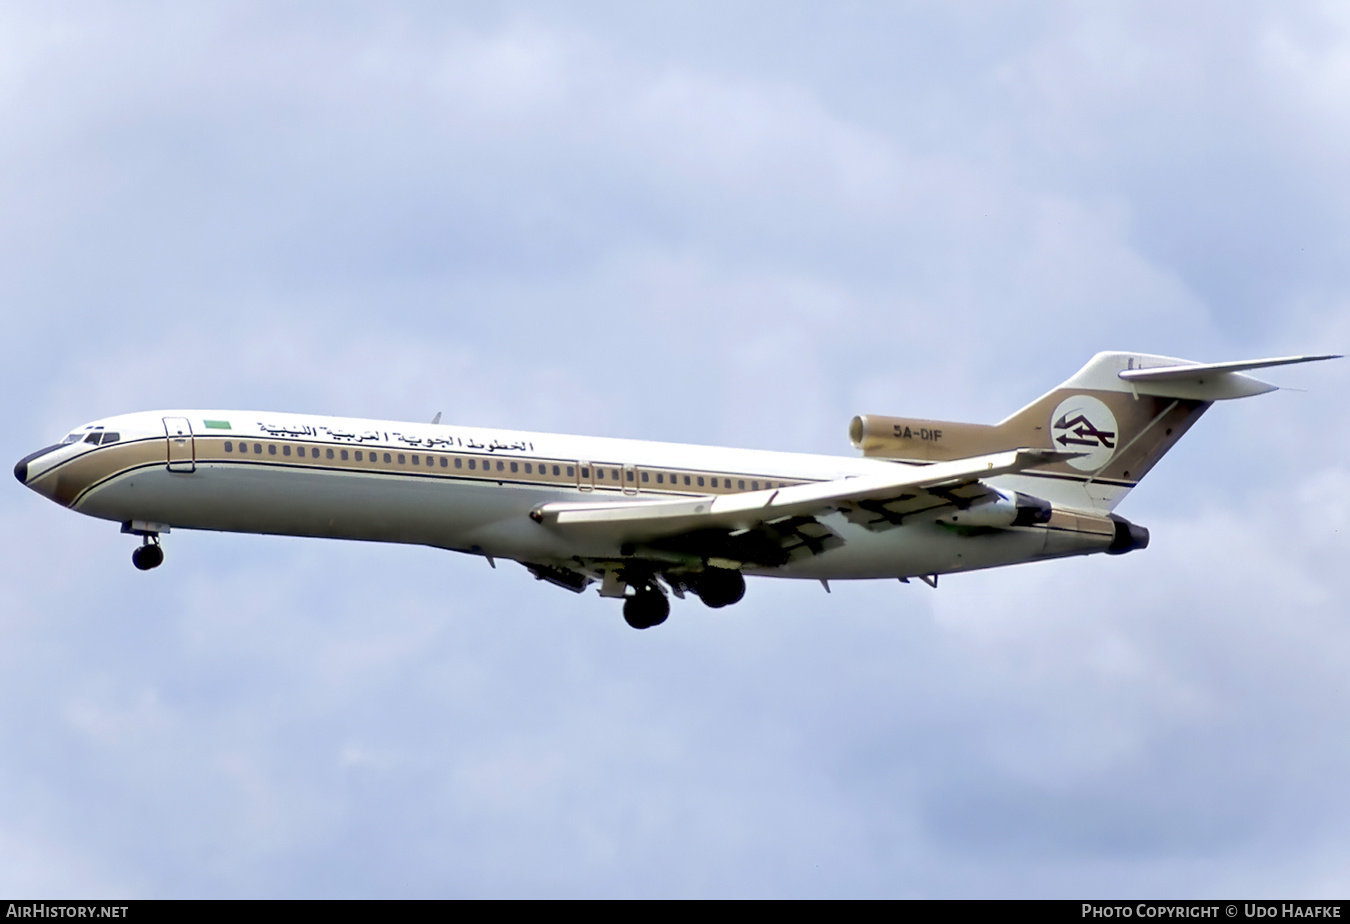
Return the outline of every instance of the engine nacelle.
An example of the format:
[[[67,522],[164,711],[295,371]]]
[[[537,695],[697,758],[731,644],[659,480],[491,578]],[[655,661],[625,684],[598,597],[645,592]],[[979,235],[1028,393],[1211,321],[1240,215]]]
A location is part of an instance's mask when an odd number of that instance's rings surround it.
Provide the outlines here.
[[[1110,518],[1115,525],[1113,540],[1107,550],[1108,554],[1117,555],[1136,550],[1147,548],[1150,538],[1148,529],[1134,524],[1115,514],[1111,514]]]
[[[870,415],[854,417],[849,426],[850,441],[868,457],[923,461],[945,461],[1019,447],[1009,444],[1010,439],[995,426]]]

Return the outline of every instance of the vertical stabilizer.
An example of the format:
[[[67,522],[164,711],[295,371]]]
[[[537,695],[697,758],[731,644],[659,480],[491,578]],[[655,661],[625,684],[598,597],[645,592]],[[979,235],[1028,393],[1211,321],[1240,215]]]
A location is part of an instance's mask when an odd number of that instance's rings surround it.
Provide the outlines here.
[[[935,462],[1018,448],[1051,448],[1082,453],[1077,458],[998,479],[998,483],[1066,506],[1110,511],[1215,401],[1272,392],[1277,387],[1243,374],[1248,370],[1338,357],[1312,356],[1206,364],[1149,354],[1100,352],[1065,383],[993,426],[871,416],[855,418],[849,431],[854,443],[865,455],[921,462]]]

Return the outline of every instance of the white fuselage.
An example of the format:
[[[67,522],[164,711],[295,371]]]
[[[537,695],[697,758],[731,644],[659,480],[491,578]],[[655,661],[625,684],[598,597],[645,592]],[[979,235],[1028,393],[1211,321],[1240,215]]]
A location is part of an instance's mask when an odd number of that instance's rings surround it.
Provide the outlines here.
[[[603,539],[577,539],[532,520],[530,512],[555,501],[624,502],[721,495],[917,468],[901,462],[449,426],[265,412],[184,410],[146,412],[103,419],[75,431],[66,443],[29,457],[15,470],[25,484],[78,512],[155,532],[183,528],[419,544],[517,561],[586,569],[598,561],[619,560],[632,552]],[[776,567],[742,564],[745,573],[819,579],[896,578],[960,571],[1105,549],[1099,534],[1072,540],[1047,529],[956,531],[932,521],[873,531],[828,512],[821,520],[845,540],[840,547]],[[116,440],[85,441],[89,433],[117,434]]]

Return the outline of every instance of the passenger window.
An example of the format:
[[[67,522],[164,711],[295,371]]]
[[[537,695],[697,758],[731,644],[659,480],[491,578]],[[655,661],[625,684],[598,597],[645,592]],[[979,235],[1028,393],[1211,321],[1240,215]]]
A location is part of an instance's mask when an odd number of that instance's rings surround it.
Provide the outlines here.
[[[229,441],[225,441],[224,448],[227,453],[233,452],[233,444]]]
[[[743,490],[745,489],[745,483],[744,479],[738,479],[738,489]]]
[[[626,470],[626,480],[631,481],[635,481],[635,476],[633,470]]]
[[[340,450],[340,459],[347,462],[348,459],[348,450],[344,449]]]
[[[759,490],[759,482],[757,481],[752,481],[752,489],[755,490]]]
[[[391,454],[386,452],[387,453],[383,453],[383,461],[386,463],[392,463]]]
[[[355,453],[355,461],[363,461],[363,455],[362,451],[358,450]]]
[[[462,468],[462,459],[459,457],[455,457],[454,462],[454,468],[458,469]]]
[[[447,457],[439,457],[439,463],[441,468],[448,468],[448,462]]]
[[[525,474],[532,474],[533,469],[532,468],[532,464],[527,462],[524,466]]]
[[[703,476],[697,476],[697,486],[701,487],[705,486],[705,480]]]
[[[326,455],[327,459],[332,460],[335,456],[335,451],[331,448],[326,449]]]
[[[502,461],[498,460],[496,464],[497,471],[504,471],[504,464]]]
[[[411,457],[412,459],[412,464],[416,465],[420,465],[420,456],[415,454]],[[401,462],[402,457],[400,457]]]
[[[268,444],[268,455],[277,455],[276,448],[276,444]]]
[[[656,480],[657,484],[663,484],[663,473],[657,473]]]
[[[406,463],[404,454],[398,454],[398,464],[402,465]],[[389,461],[388,455],[386,454],[385,461]]]
[[[575,477],[575,467],[570,465],[567,468],[567,477]]]
[[[555,477],[560,475],[560,467],[557,465],[552,465],[552,473]]]
[[[581,478],[590,478],[590,472],[588,467],[581,467]]]
[[[597,480],[603,480],[605,476],[604,475],[604,470],[597,467],[596,472],[596,476]]]
[[[710,479],[710,486],[714,488],[718,487],[718,478],[714,477]]]
[[[291,447],[288,445],[283,445],[282,450],[283,456],[289,457],[291,454]]]
[[[692,483],[689,475],[683,475],[683,481],[684,485],[688,486]]]
[[[471,457],[468,461],[468,466],[469,470],[476,470],[476,460]]]

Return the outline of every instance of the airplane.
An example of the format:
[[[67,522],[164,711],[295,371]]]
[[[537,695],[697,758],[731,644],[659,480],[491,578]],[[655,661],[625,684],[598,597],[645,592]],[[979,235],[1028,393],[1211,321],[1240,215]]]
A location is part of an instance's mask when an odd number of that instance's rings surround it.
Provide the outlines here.
[[[621,599],[625,622],[638,630],[660,625],[670,613],[669,596],[694,595],[715,609],[741,601],[747,575],[818,580],[917,579],[936,587],[940,575],[1068,556],[1127,553],[1147,547],[1150,533],[1112,511],[1214,401],[1250,397],[1278,388],[1245,374],[1251,370],[1341,357],[1299,356],[1207,364],[1150,354],[1103,351],[1060,386],[993,426],[868,415],[853,418],[848,433],[862,457],[840,457],[463,427],[427,424],[254,411],[170,410],[135,413],[93,421],[16,463],[18,482],[78,513],[116,522],[141,541],[131,559],[142,572],[159,567],[164,557],[160,537],[176,528],[417,544],[520,563],[537,578],[578,593],[597,583],[599,596]]]

